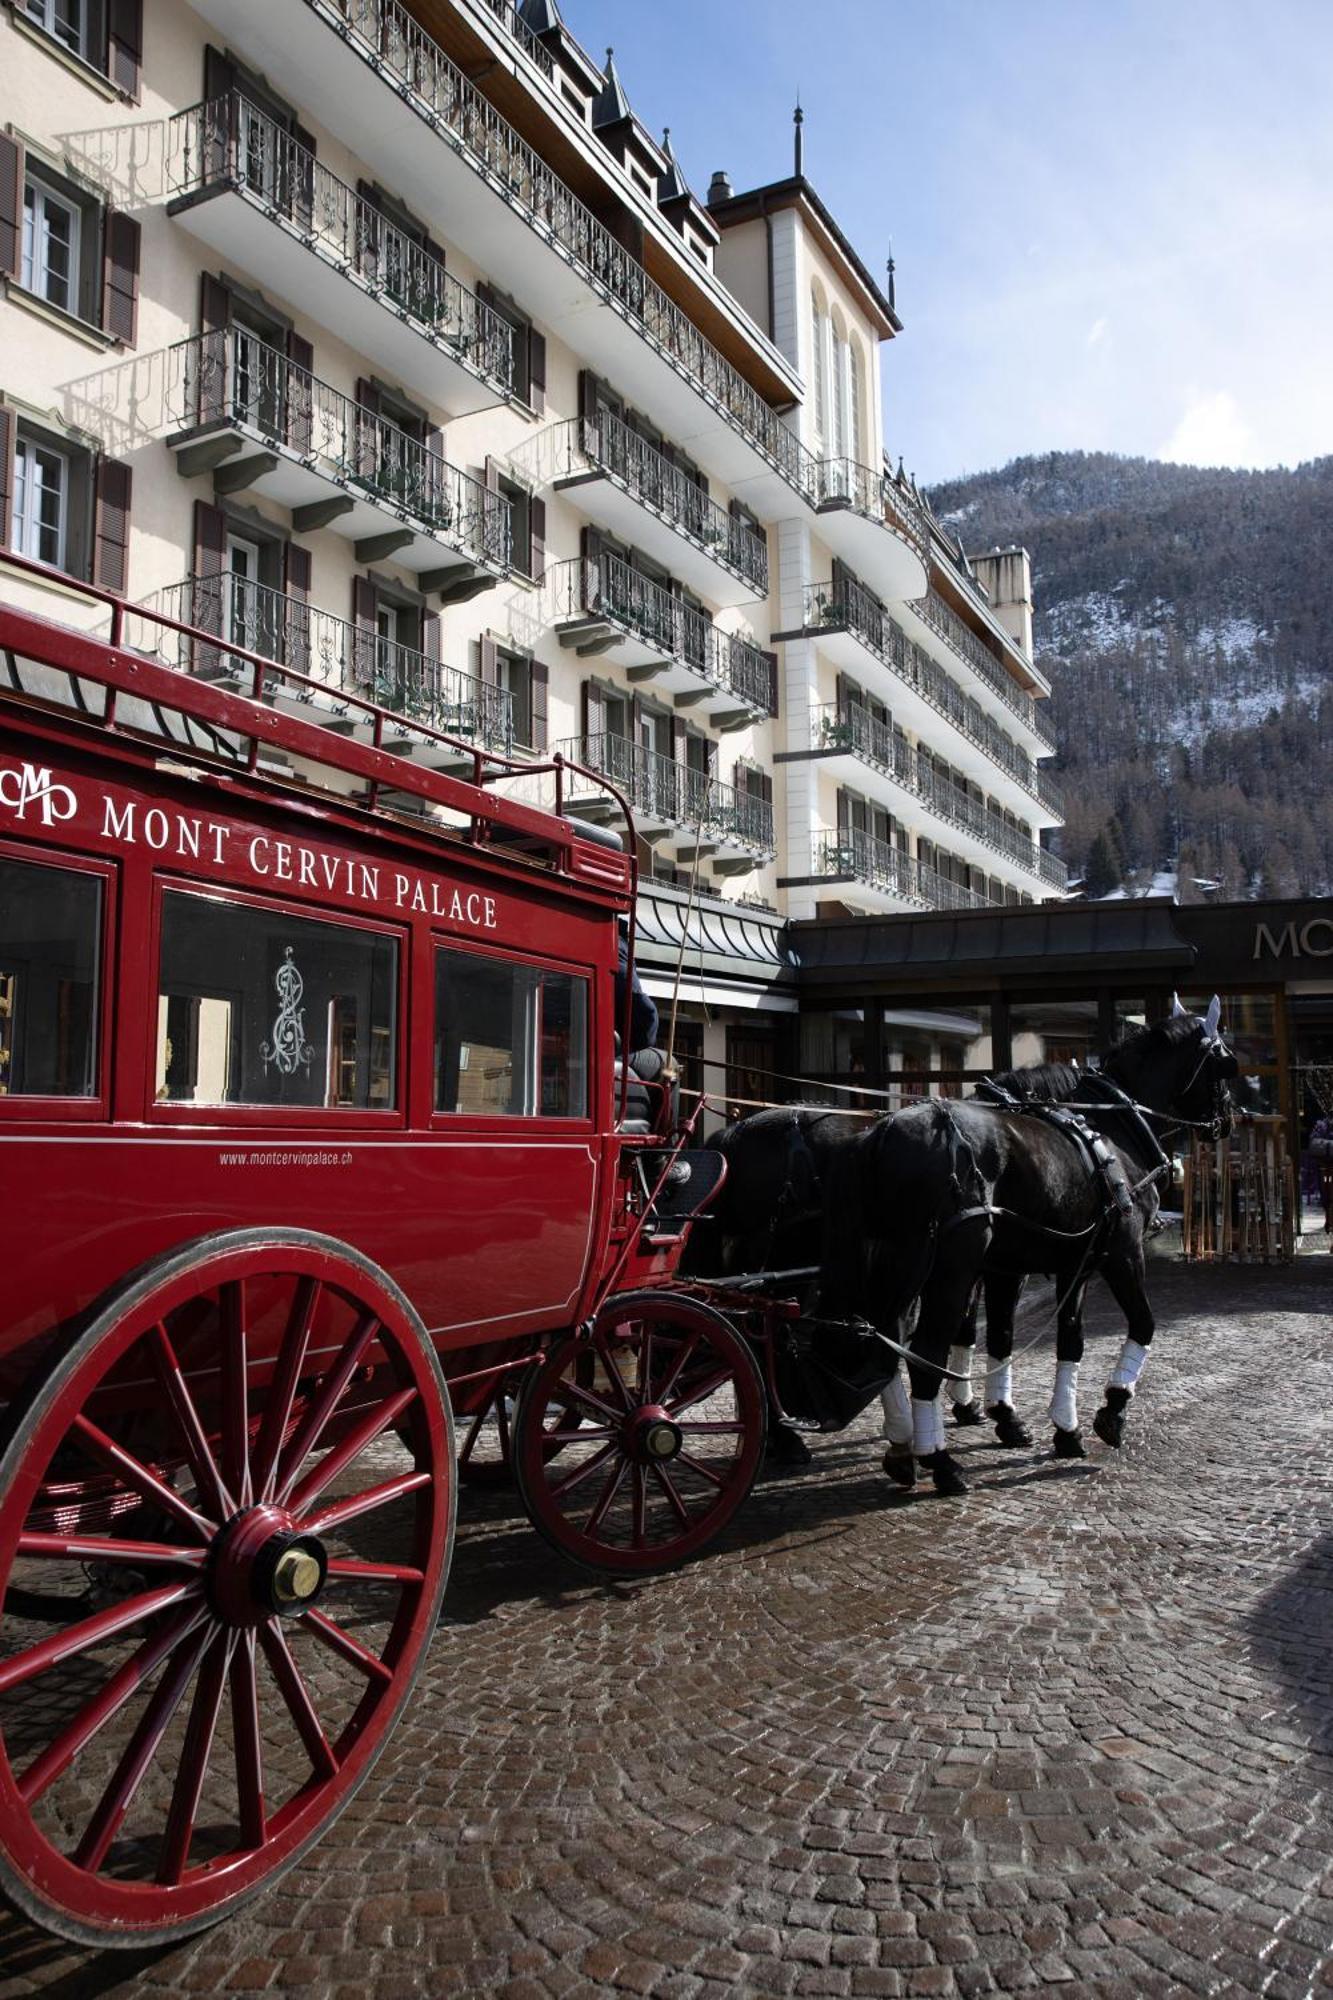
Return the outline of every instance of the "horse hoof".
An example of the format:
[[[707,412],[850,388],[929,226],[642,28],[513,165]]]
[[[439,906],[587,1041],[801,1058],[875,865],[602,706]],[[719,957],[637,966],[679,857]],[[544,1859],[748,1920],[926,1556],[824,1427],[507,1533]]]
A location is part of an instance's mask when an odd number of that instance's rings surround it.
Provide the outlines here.
[[[911,1489],[916,1484],[916,1462],[910,1446],[900,1447],[891,1445],[884,1454],[882,1462],[883,1470],[894,1483],[905,1490]]]
[[[965,1403],[954,1403],[952,1407],[954,1425],[961,1427],[970,1427],[980,1424],[984,1421],[982,1412],[975,1399],[970,1399]]]
[[[1008,1404],[998,1404],[989,1408],[986,1413],[994,1424],[997,1440],[1003,1446],[1009,1448],[1026,1448],[1034,1444],[1032,1434],[1017,1416],[1012,1406]]]
[[[769,1431],[766,1444],[766,1459],[771,1463],[792,1468],[806,1467],[813,1462],[813,1454],[803,1437],[790,1425],[780,1422],[772,1425]]]
[[[1104,1444],[1118,1449],[1122,1444],[1124,1432],[1124,1416],[1122,1412],[1104,1406],[1099,1408],[1093,1420],[1093,1428],[1096,1435]]]
[[[1056,1459],[1075,1460],[1083,1460],[1089,1456],[1079,1428],[1069,1431],[1056,1426],[1054,1430],[1053,1439],[1053,1452]]]
[[[965,1494],[969,1491],[967,1483],[951,1455],[946,1450],[938,1450],[922,1462],[929,1466],[936,1493],[945,1497],[957,1497]]]

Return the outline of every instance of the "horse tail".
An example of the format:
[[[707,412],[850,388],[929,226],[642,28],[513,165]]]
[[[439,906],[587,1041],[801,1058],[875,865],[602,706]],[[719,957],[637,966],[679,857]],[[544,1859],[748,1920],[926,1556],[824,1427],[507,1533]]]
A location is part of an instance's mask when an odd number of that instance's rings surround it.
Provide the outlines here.
[[[846,1149],[827,1190],[821,1272],[821,1309],[829,1318],[861,1313],[889,1332],[907,1319],[929,1279],[949,1220],[987,1202],[986,1188],[976,1156],[948,1100],[934,1100],[877,1122]]]

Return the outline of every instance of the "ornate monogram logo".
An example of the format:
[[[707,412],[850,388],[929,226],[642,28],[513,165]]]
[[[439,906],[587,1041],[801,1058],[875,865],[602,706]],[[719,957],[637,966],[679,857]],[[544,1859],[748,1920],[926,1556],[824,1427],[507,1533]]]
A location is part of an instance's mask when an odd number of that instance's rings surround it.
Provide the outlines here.
[[[283,1075],[293,1075],[300,1067],[308,1067],[317,1051],[305,1039],[303,1010],[300,1005],[304,989],[302,977],[294,961],[292,946],[288,946],[274,980],[280,1003],[271,1031],[271,1040],[262,1044],[260,1052],[266,1069],[272,1065]]]

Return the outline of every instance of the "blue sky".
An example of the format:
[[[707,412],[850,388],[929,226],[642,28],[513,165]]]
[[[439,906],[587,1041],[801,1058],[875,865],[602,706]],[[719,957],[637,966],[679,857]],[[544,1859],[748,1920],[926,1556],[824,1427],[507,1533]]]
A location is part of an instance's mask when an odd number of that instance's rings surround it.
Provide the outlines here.
[[[991,467],[1023,452],[1082,447],[1211,464],[1286,465],[1333,451],[1333,0],[576,0],[563,0],[566,22],[599,61],[608,42],[635,110],[657,132],[665,123],[697,194],[723,166],[738,189],[791,172],[791,110],[798,88],[806,113],[806,173],[875,271],[893,241],[904,333],[884,350],[886,441],[924,481]]]

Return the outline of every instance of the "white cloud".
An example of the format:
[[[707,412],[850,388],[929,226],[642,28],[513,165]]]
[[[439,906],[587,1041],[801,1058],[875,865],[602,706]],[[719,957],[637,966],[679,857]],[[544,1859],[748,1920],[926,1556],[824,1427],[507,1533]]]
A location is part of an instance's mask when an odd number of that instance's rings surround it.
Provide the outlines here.
[[[1255,446],[1252,432],[1242,416],[1234,396],[1225,390],[1204,394],[1192,389],[1188,393],[1185,411],[1171,437],[1161,449],[1159,456],[1168,461],[1205,466],[1234,466],[1255,464]]]
[[[1085,346],[1089,349],[1096,347],[1104,340],[1107,334],[1109,324],[1108,319],[1104,316],[1098,318],[1090,328],[1085,339]]]

